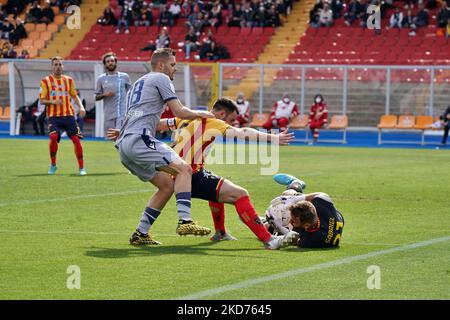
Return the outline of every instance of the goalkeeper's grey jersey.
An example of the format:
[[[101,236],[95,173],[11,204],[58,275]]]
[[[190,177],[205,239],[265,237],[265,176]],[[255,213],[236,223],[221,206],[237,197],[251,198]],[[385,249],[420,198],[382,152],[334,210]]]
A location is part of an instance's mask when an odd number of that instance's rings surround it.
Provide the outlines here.
[[[128,74],[121,72],[117,72],[111,75],[106,73],[99,76],[96,83],[96,89],[95,94],[98,95],[103,94],[109,92],[114,92],[114,96],[104,98],[103,101],[104,118],[106,121],[125,117],[127,91],[131,88],[131,81]]]
[[[154,137],[162,113],[164,109],[165,104],[169,101],[177,98],[173,84],[168,76],[162,73],[154,72],[150,72],[140,78],[134,83],[127,96],[127,110],[125,119],[121,129],[119,137],[116,144],[119,144],[123,137],[129,134],[146,134]]]

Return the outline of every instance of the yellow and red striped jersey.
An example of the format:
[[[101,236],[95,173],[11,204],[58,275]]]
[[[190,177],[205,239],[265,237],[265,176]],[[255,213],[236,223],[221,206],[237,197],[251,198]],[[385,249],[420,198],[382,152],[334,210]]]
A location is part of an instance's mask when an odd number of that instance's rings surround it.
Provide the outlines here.
[[[171,118],[167,120],[168,127],[175,132],[173,148],[183,160],[192,166],[193,172],[196,172],[202,168],[206,157],[212,144],[217,136],[224,136],[230,125],[223,121],[215,118],[188,120],[184,120],[177,118]]]
[[[77,94],[76,89],[74,81],[71,77],[63,75],[59,78],[54,77],[53,75],[49,75],[41,80],[40,87],[40,91],[39,98],[41,99],[52,100],[56,101],[61,100],[63,104],[59,105],[53,104],[47,105],[47,117],[53,117],[72,116],[75,114],[73,105],[70,98],[76,99]]]

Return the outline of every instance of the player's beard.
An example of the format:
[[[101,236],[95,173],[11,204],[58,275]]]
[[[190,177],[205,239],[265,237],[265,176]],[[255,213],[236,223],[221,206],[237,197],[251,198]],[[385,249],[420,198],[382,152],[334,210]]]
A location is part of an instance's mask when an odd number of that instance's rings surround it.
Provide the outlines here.
[[[113,66],[106,66],[106,68],[108,71],[109,72],[114,72],[116,70],[117,66],[115,63]]]

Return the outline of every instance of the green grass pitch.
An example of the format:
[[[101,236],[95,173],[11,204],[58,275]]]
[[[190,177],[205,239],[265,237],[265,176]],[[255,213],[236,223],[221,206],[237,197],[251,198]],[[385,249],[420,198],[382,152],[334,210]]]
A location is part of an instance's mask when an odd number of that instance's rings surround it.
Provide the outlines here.
[[[142,183],[123,168],[111,143],[99,141],[84,141],[85,159],[88,175],[79,178],[72,143],[66,139],[61,142],[58,157],[58,170],[56,176],[48,176],[48,142],[44,140],[20,140],[0,139],[0,299],[176,299],[219,288],[215,293],[201,295],[201,299],[450,299],[450,239],[404,250],[383,251],[450,235],[450,187],[449,183],[450,153],[445,150],[336,148],[291,146],[280,148],[280,171],[296,175],[307,181],[307,192],[323,191],[329,194],[343,214],[346,222],[340,248],[333,250],[304,250],[291,247],[276,251],[267,251],[239,219],[232,206],[226,205],[226,226],[240,241],[212,243],[206,237],[180,237],[175,234],[177,220],[175,202],[171,200],[152,229],[155,238],[163,242],[163,246],[140,248],[129,246],[128,238],[136,226],[148,198],[155,189],[148,183]],[[282,187],[273,182],[271,176],[261,176],[258,165],[210,165],[210,169],[248,189],[258,212],[262,215],[271,199],[282,191]],[[193,200],[193,217],[202,225],[213,227],[207,202]],[[373,264],[380,268],[381,289],[369,290],[366,284],[370,276],[366,269]],[[68,269],[70,265],[79,266],[81,272],[80,289],[67,289]],[[276,275],[292,270],[298,274],[257,283],[251,281],[265,276]],[[356,260],[351,258],[373,252],[381,253]],[[250,281],[239,286],[232,287],[244,281]],[[230,284],[230,290],[220,290]]]

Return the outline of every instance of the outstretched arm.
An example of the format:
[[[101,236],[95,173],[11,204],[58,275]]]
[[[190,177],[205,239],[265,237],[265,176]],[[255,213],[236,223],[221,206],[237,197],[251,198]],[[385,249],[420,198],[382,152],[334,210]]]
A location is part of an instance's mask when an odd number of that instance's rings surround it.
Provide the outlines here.
[[[270,134],[263,132],[261,132],[255,129],[247,127],[239,128],[231,127],[227,129],[226,134],[228,136],[234,136],[241,140],[258,141],[266,141],[282,145],[286,145],[293,140],[295,134],[284,131],[278,134]]]

